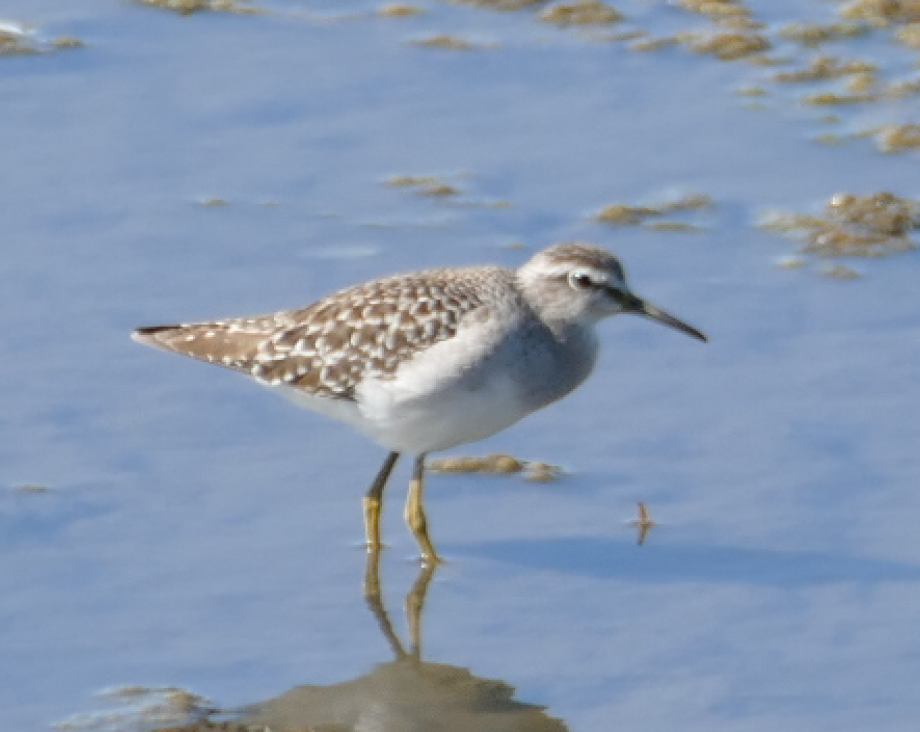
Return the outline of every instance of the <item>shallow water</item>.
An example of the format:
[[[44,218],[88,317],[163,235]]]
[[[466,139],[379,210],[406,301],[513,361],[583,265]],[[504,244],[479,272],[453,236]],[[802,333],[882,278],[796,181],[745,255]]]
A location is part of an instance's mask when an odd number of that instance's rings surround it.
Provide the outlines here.
[[[759,213],[774,208],[814,214],[837,191],[917,196],[917,152],[882,156],[869,138],[819,145],[817,135],[918,120],[917,98],[835,109],[839,123],[796,101],[804,89],[765,84],[776,69],[720,61],[675,47],[649,54],[542,23],[531,12],[499,13],[432,2],[422,17],[377,18],[374,3],[351,3],[356,16],[342,19],[338,3],[273,3],[270,15],[179,14],[110,1],[9,0],[4,19],[32,26],[40,41],[75,35],[86,48],[0,58],[3,256],[0,262],[0,399],[0,703],[9,729],[40,730],[63,720],[98,728],[132,722],[140,712],[98,692],[123,685],[190,688],[226,710],[277,698],[297,686],[314,686],[307,710],[335,706],[349,722],[408,728],[406,700],[429,682],[449,709],[523,710],[532,728],[673,730],[914,729],[918,711],[920,564],[917,428],[920,303],[917,254],[844,262],[863,276],[852,282],[823,277],[817,259],[792,272],[775,265],[797,245],[753,225]],[[456,453],[504,452],[562,465],[567,475],[547,485],[499,476],[431,475],[427,504],[435,540],[448,561],[427,587],[421,656],[431,667],[396,664],[393,679],[377,682],[395,652],[362,595],[365,571],[359,499],[385,455],[349,430],[300,411],[231,374],[140,348],[127,337],[136,325],[261,312],[301,305],[346,284],[402,269],[485,262],[517,265],[534,250],[563,239],[587,239],[618,251],[637,291],[708,333],[706,347],[651,323],[621,317],[600,327],[604,350],[596,375],[575,395],[501,435]],[[408,649],[401,605],[416,581],[415,547],[399,516],[408,467],[402,464],[389,489],[380,572],[384,605]],[[607,203],[657,203],[686,192],[706,193],[716,206],[675,217],[701,227],[686,234],[597,224],[592,218]],[[916,75],[914,55],[878,31],[821,50],[876,60],[890,79]],[[665,3],[618,3],[634,27],[658,36],[711,24]],[[749,3],[770,32],[794,19],[833,20],[834,3]],[[458,196],[434,199],[384,184],[401,175],[432,175],[461,190]],[[445,32],[496,47],[457,53],[407,43]],[[641,500],[659,524],[641,548],[630,525]],[[495,708],[447,691],[460,685],[507,705]],[[754,101],[734,91],[763,82],[770,94]],[[480,729],[496,722],[460,716],[457,729]],[[798,58],[798,46],[779,43],[775,54]]]

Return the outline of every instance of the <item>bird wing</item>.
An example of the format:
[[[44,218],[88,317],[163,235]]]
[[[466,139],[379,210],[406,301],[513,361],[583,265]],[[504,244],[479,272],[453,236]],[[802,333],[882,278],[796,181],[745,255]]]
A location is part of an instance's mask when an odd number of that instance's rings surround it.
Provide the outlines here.
[[[400,364],[416,353],[455,335],[464,316],[483,306],[482,271],[459,277],[457,270],[391,277],[344,290],[303,309],[283,311],[268,315],[189,324],[140,328],[133,333],[135,341],[246,373],[264,384],[293,386],[315,395],[351,399],[360,380],[366,377],[391,378]]]

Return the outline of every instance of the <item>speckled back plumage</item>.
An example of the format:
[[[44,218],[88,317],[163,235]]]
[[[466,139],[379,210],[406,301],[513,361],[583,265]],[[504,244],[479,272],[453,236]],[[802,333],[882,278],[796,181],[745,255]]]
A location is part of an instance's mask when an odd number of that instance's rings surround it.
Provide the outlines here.
[[[456,334],[463,316],[479,308],[490,299],[513,296],[513,272],[496,266],[463,269],[439,270],[389,277],[344,290],[305,308],[261,316],[139,329],[137,339],[179,354],[242,371],[270,386],[289,385],[314,395],[352,400],[357,383],[369,376],[384,379],[392,377],[400,363],[408,360],[412,355]]]

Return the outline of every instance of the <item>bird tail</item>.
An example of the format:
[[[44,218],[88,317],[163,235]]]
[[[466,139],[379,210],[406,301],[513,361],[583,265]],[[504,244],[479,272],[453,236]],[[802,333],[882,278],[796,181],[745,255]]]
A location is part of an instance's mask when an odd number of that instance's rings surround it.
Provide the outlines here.
[[[132,334],[133,340],[143,344],[188,357],[242,371],[250,371],[260,343],[265,340],[265,333],[248,333],[232,330],[227,323],[209,322],[203,323],[145,327],[136,329]]]

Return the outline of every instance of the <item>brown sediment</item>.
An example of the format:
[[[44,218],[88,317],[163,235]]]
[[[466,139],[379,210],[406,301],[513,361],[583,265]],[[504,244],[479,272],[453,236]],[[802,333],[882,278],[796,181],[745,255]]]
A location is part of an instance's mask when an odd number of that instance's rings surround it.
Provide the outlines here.
[[[877,141],[880,150],[885,153],[900,153],[908,150],[920,148],[920,124],[905,124],[903,125],[889,125],[882,128],[877,134]]]
[[[450,197],[460,195],[460,190],[454,186],[445,182],[434,176],[419,176],[406,175],[391,177],[384,182],[387,186],[410,189],[418,195],[434,197]]]
[[[901,43],[909,48],[916,50],[920,50],[920,21],[908,23],[898,28],[895,34],[895,38]]]
[[[680,7],[691,12],[716,18],[739,18],[737,17],[748,18],[751,16],[751,11],[738,0],[681,0],[676,4]]]
[[[811,82],[832,79],[859,74],[875,74],[878,69],[876,65],[862,60],[845,60],[831,56],[821,56],[811,60],[806,68],[795,71],[777,73],[772,77],[775,82],[786,83]]]
[[[85,44],[82,40],[69,36],[63,36],[48,42],[44,42],[38,39],[30,33],[0,29],[0,57],[7,56],[50,54],[59,51],[83,48]]]
[[[263,9],[253,6],[250,0],[133,0],[138,3],[146,6],[176,12],[182,15],[189,15],[200,12],[219,12],[239,14],[263,14],[267,12]]]
[[[663,232],[685,233],[690,232],[697,232],[703,230],[699,226],[682,222],[664,221],[654,221],[646,224],[646,228],[656,231]]]
[[[614,8],[603,3],[598,0],[578,0],[578,2],[555,5],[541,12],[540,17],[543,21],[561,26],[580,25],[607,25],[616,23],[624,20],[624,16]]]
[[[711,55],[723,61],[731,61],[764,53],[771,48],[771,44],[764,36],[754,33],[730,32],[718,32],[716,33],[682,33],[677,35],[677,39],[688,48],[697,53]]]
[[[829,92],[806,95],[802,97],[802,103],[811,106],[842,106],[867,103],[877,100],[876,95],[868,94],[841,94]]]
[[[630,50],[638,52],[653,52],[672,47],[678,44],[678,39],[672,35],[668,37],[661,37],[657,38],[645,37],[638,39],[629,45]]]
[[[469,51],[499,48],[497,44],[488,44],[471,41],[460,37],[448,34],[438,34],[424,38],[408,41],[409,45],[426,48],[456,51]]]
[[[505,12],[523,10],[547,3],[547,0],[451,0],[454,4],[467,5]]]
[[[659,217],[667,213],[709,209],[713,207],[714,203],[711,197],[705,194],[695,193],[688,193],[676,199],[652,206],[634,206],[617,203],[606,206],[593,217],[597,222],[618,226],[636,225],[642,223],[647,219]],[[664,227],[674,231],[679,230],[684,226],[691,227],[677,222],[666,222]]]
[[[562,469],[558,466],[543,462],[522,460],[506,454],[496,454],[491,456],[479,457],[470,457],[466,456],[441,458],[429,461],[426,465],[430,471],[438,473],[456,473],[498,475],[502,475],[523,473],[524,479],[533,482],[550,482],[558,479],[562,473]]]
[[[828,42],[844,39],[850,39],[865,36],[871,31],[870,27],[864,23],[846,21],[831,24],[791,23],[781,28],[779,34],[781,39],[797,42],[809,46],[816,46]]]
[[[920,21],[920,0],[852,0],[841,7],[838,12],[844,18],[863,20],[880,27],[886,27],[894,24]]]
[[[843,193],[833,196],[826,205],[823,216],[814,216],[776,212],[764,216],[759,225],[763,228],[776,231],[801,241],[801,253],[822,258],[837,258],[841,257],[870,258],[885,257],[913,250],[916,246],[910,237],[913,231],[920,227],[920,203],[885,191],[865,196]],[[840,278],[843,270],[835,270],[833,276]]]
[[[377,10],[377,14],[383,17],[401,18],[418,16],[426,13],[425,9],[416,6],[403,4],[397,4],[393,3],[384,5]]]

